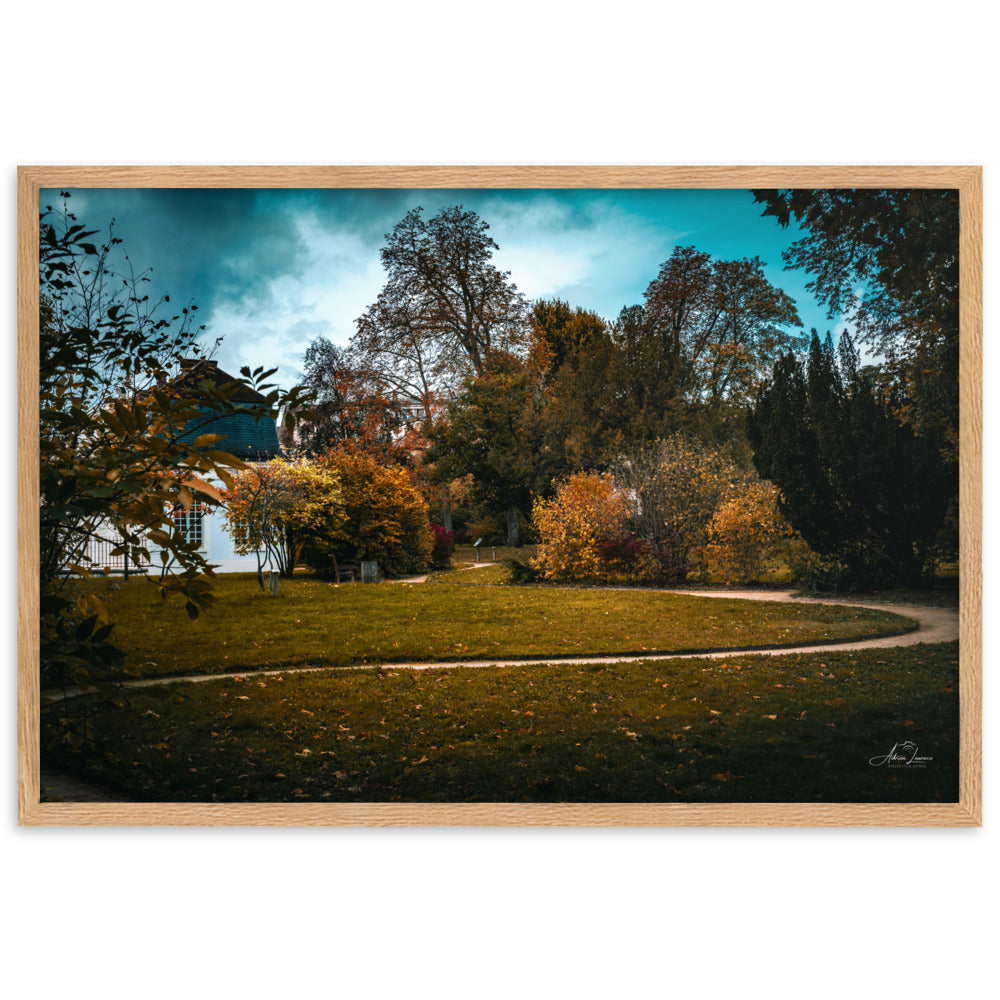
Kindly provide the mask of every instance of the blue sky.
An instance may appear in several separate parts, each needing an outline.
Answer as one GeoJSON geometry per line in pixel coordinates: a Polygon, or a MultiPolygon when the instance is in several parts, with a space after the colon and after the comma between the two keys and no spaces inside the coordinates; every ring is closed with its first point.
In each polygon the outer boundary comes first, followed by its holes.
{"type": "MultiPolygon", "coordinates": [[[[761,256],[768,278],[795,299],[806,331],[815,326],[821,333],[838,325],[806,290],[807,275],[782,268],[781,253],[798,235],[794,227],[784,231],[770,218],[764,218],[749,192],[738,190],[558,190],[246,189],[82,189],[71,191],[70,208],[88,228],[106,227],[112,218],[136,269],[153,268],[150,297],[170,294],[172,302],[197,302],[207,339],[224,338],[216,357],[233,374],[244,364],[278,368],[278,380],[288,388],[297,378],[306,346],[318,335],[345,344],[354,331],[354,322],[377,295],[385,280],[378,253],[387,232],[409,209],[422,205],[428,217],[446,205],[459,204],[480,214],[500,247],[494,259],[528,298],[558,297],[612,320],[623,306],[637,303],[675,245],[692,245],[719,258],[761,256]]],[[[42,191],[41,206],[59,203],[57,191],[42,191]]]]}

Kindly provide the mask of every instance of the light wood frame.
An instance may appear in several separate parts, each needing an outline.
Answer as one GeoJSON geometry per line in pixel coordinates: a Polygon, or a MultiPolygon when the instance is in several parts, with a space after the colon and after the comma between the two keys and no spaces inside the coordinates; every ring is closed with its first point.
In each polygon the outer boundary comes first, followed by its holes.
{"type": "Polygon", "coordinates": [[[407,825],[456,826],[979,826],[982,820],[982,168],[978,166],[751,166],[707,167],[605,166],[343,166],[321,167],[243,166],[138,166],[94,167],[26,166],[18,169],[18,475],[18,818],[25,825],[233,825],[368,826],[407,825]],[[39,693],[38,404],[38,217],[40,188],[205,188],[638,188],[957,188],[960,194],[960,743],[959,802],[946,804],[823,804],[809,803],[657,804],[476,804],[286,803],[278,804],[40,803],[39,693]]]}

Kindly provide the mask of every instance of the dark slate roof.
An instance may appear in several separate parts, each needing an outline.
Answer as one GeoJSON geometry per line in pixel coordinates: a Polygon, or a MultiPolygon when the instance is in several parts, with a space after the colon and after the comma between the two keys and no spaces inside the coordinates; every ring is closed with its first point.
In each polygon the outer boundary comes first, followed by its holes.
{"type": "MultiPolygon", "coordinates": [[[[261,394],[247,387],[237,391],[229,397],[241,412],[218,415],[199,422],[197,429],[187,436],[195,437],[202,434],[219,434],[224,436],[214,447],[247,461],[266,461],[281,454],[275,423],[267,411],[266,402],[261,394]]],[[[191,361],[184,360],[182,364],[182,372],[174,384],[181,387],[186,383],[193,384],[209,380],[217,386],[234,381],[234,377],[219,368],[216,362],[203,360],[191,361]]]]}
{"type": "MultiPolygon", "coordinates": [[[[237,377],[229,374],[220,368],[216,361],[207,359],[181,359],[181,371],[173,383],[180,390],[187,384],[195,385],[206,380],[217,386],[236,381],[237,377]]],[[[263,396],[248,386],[244,386],[232,393],[229,398],[234,402],[262,404],[266,401],[263,396]]]]}
{"type": "Polygon", "coordinates": [[[211,418],[199,429],[199,433],[221,434],[224,438],[212,447],[227,452],[243,460],[258,461],[265,461],[278,456],[281,452],[274,421],[265,413],[258,418],[254,408],[247,406],[245,412],[222,415],[211,418]]]}

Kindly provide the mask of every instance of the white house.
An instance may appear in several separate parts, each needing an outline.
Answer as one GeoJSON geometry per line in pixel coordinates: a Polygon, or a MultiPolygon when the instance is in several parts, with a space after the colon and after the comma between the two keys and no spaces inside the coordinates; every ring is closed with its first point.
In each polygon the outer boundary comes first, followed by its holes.
{"type": "MultiPolygon", "coordinates": [[[[220,434],[224,437],[214,447],[252,464],[265,462],[281,454],[275,423],[266,411],[267,405],[262,395],[246,386],[229,398],[238,406],[239,412],[217,416],[200,423],[195,434],[220,434]]],[[[196,502],[189,511],[179,507],[173,514],[174,521],[189,540],[197,542],[207,561],[215,566],[217,572],[257,572],[256,554],[240,555],[235,552],[233,540],[226,527],[223,510],[196,502]]],[[[92,540],[88,554],[95,570],[105,566],[114,573],[124,572],[126,568],[125,556],[110,556],[118,538],[110,527],[101,533],[104,538],[92,540]]],[[[213,381],[219,385],[234,381],[234,377],[219,368],[215,360],[182,360],[180,380],[192,379],[213,381]]],[[[156,571],[160,565],[158,551],[151,548],[150,572],[156,571]]],[[[137,571],[135,565],[126,567],[133,572],[137,571]]]]}

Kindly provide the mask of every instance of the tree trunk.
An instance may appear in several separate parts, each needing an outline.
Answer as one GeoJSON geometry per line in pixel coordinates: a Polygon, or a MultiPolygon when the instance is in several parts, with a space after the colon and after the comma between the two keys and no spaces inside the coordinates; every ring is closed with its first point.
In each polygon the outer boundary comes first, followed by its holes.
{"type": "Polygon", "coordinates": [[[441,483],[441,490],[442,512],[443,527],[449,532],[453,531],[452,513],[451,508],[449,487],[447,483],[441,483]]]}
{"type": "Polygon", "coordinates": [[[518,514],[517,509],[513,506],[508,507],[506,516],[507,522],[507,543],[509,547],[520,548],[521,542],[518,514]]]}

